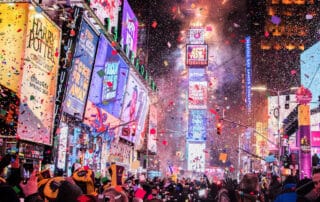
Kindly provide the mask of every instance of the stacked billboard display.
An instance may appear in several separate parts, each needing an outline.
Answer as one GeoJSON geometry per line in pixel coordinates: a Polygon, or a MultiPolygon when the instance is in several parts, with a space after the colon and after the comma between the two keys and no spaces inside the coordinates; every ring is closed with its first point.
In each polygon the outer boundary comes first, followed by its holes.
{"type": "Polygon", "coordinates": [[[29,3],[12,3],[8,4],[4,3],[0,4],[1,16],[2,21],[1,26],[2,33],[0,41],[1,47],[12,47],[9,49],[3,49],[1,53],[2,61],[0,75],[0,84],[17,94],[20,100],[17,134],[21,140],[27,140],[33,142],[50,145],[52,142],[52,135],[54,106],[59,58],[61,31],[41,10],[29,3]]]}
{"type": "Polygon", "coordinates": [[[87,94],[89,87],[89,83],[94,62],[97,44],[99,39],[97,34],[95,32],[90,26],[84,18],[81,23],[81,27],[78,34],[77,38],[77,42],[72,62],[72,67],[68,82],[65,99],[63,105],[63,111],[81,120],[82,120],[85,106],[87,98],[87,94]]]}

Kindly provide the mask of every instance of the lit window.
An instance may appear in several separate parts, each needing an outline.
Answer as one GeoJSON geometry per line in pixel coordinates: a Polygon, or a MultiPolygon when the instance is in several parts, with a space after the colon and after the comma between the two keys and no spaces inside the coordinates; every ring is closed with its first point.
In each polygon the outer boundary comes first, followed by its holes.
{"type": "Polygon", "coordinates": [[[293,2],[292,1],[294,0],[282,0],[282,4],[292,4],[293,2]]]}
{"type": "Polygon", "coordinates": [[[300,5],[301,5],[305,4],[305,0],[294,0],[294,3],[300,5]]]}

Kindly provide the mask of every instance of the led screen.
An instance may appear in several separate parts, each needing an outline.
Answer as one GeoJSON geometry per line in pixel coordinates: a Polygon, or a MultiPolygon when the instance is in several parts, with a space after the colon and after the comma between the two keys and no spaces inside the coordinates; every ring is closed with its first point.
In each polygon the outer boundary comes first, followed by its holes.
{"type": "Polygon", "coordinates": [[[150,150],[152,152],[157,152],[157,107],[154,105],[150,105],[149,118],[149,125],[148,142],[147,140],[148,146],[147,144],[148,150],[150,150]]]}
{"type": "Polygon", "coordinates": [[[82,119],[88,91],[91,72],[93,67],[96,49],[97,44],[98,40],[98,36],[85,20],[83,18],[77,39],[77,43],[75,48],[75,52],[73,57],[71,71],[68,82],[66,96],[63,105],[63,111],[80,119],[82,119]]]}
{"type": "Polygon", "coordinates": [[[196,28],[192,29],[189,29],[189,43],[192,44],[204,44],[204,40],[205,30],[202,28],[196,28]]]}
{"type": "Polygon", "coordinates": [[[26,32],[24,52],[24,61],[22,69],[22,77],[19,90],[20,92],[20,103],[17,133],[20,139],[50,145],[52,141],[53,116],[54,112],[57,76],[59,61],[59,55],[61,36],[60,29],[43,14],[30,4],[29,3],[26,25],[26,32]]]}
{"type": "Polygon", "coordinates": [[[250,37],[246,37],[245,48],[246,68],[245,66],[246,73],[245,77],[246,79],[246,83],[245,81],[246,87],[246,103],[248,112],[251,112],[251,87],[252,83],[251,81],[252,77],[251,56],[251,39],[250,37]]]}
{"type": "Polygon", "coordinates": [[[137,48],[138,28],[138,21],[136,17],[127,0],[123,1],[122,19],[121,38],[121,43],[122,47],[126,47],[125,51],[128,55],[131,50],[134,55],[136,55],[137,48]]]}
{"type": "Polygon", "coordinates": [[[125,90],[125,86],[127,81],[128,75],[129,70],[126,64],[118,54],[114,54],[114,50],[106,38],[102,35],[100,35],[99,43],[96,56],[90,87],[88,98],[93,103],[98,107],[103,109],[114,116],[118,118],[120,117],[125,90]]]}
{"type": "Polygon", "coordinates": [[[107,20],[108,26],[108,30],[111,34],[112,28],[116,31],[118,26],[119,16],[119,11],[121,7],[121,0],[92,0],[94,1],[90,1],[90,6],[101,22],[102,24],[106,25],[105,21],[106,22],[107,20]]]}
{"type": "Polygon", "coordinates": [[[187,157],[188,155],[187,164],[187,169],[190,171],[200,172],[204,172],[205,168],[205,151],[204,153],[205,147],[205,143],[198,143],[200,144],[192,143],[188,143],[187,146],[187,157]]]}
{"type": "Polygon", "coordinates": [[[124,138],[132,142],[134,142],[138,145],[143,142],[144,136],[140,136],[143,130],[147,111],[148,111],[148,91],[144,86],[134,74],[130,72],[127,84],[125,96],[123,104],[123,109],[121,117],[122,122],[127,123],[126,126],[131,128],[135,123],[137,127],[135,132],[135,136],[129,135],[131,136],[121,136],[124,138]]]}
{"type": "Polygon", "coordinates": [[[320,96],[320,89],[319,91],[320,85],[320,42],[317,42],[317,43],[308,49],[303,52],[300,57],[301,73],[301,83],[302,85],[310,90],[312,94],[312,99],[310,104],[311,108],[312,109],[313,109],[317,108],[320,104],[318,100],[318,96],[320,96]]]}
{"type": "Polygon", "coordinates": [[[193,45],[189,44],[188,46],[187,44],[186,65],[189,66],[207,66],[208,64],[208,49],[207,45],[193,45]]]}
{"type": "Polygon", "coordinates": [[[206,80],[205,75],[206,77],[206,73],[204,68],[189,68],[189,81],[204,81],[206,80]]]}
{"type": "Polygon", "coordinates": [[[189,121],[188,132],[187,141],[204,141],[206,140],[207,128],[207,115],[206,110],[189,110],[189,121]]]}
{"type": "Polygon", "coordinates": [[[201,82],[191,81],[189,83],[189,91],[188,108],[191,109],[206,109],[207,107],[207,82],[205,81],[201,82]]]}

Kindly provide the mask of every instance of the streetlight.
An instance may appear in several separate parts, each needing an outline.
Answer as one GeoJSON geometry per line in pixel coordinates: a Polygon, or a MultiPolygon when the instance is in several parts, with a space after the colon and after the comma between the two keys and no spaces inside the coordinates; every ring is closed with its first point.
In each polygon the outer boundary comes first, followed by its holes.
{"type": "MultiPolygon", "coordinates": [[[[268,91],[274,93],[276,93],[277,97],[277,106],[275,110],[276,110],[274,115],[277,120],[277,132],[279,144],[278,142],[279,155],[278,153],[279,168],[280,168],[281,156],[281,143],[280,126],[280,95],[283,93],[298,89],[298,87],[293,87],[286,89],[280,90],[268,89],[267,87],[263,86],[257,86],[255,87],[251,87],[251,90],[256,91],[264,92],[268,91]]],[[[281,175],[280,169],[279,172],[281,175]]]]}

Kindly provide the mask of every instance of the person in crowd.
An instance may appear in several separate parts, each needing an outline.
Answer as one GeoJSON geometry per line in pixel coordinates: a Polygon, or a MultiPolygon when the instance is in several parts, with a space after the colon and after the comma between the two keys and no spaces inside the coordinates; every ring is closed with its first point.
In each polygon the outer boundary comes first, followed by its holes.
{"type": "Polygon", "coordinates": [[[264,199],[263,194],[260,193],[259,179],[257,175],[253,173],[249,173],[245,174],[240,182],[238,190],[236,190],[236,197],[238,202],[255,202],[257,201],[264,202],[264,199]]]}
{"type": "Polygon", "coordinates": [[[320,201],[320,168],[317,168],[313,170],[312,180],[313,184],[313,185],[312,189],[304,196],[305,198],[306,199],[311,202],[315,202],[320,201]]]}
{"type": "Polygon", "coordinates": [[[86,166],[84,167],[79,168],[72,174],[72,178],[74,181],[81,189],[84,194],[95,196],[97,197],[97,192],[96,192],[94,184],[95,184],[94,171],[88,167],[86,166]]]}
{"type": "Polygon", "coordinates": [[[223,181],[222,186],[218,192],[217,197],[217,202],[232,202],[237,200],[235,191],[237,187],[237,183],[230,178],[227,178],[227,179],[223,181]]]}
{"type": "Polygon", "coordinates": [[[304,179],[298,181],[296,191],[297,195],[297,199],[296,202],[311,202],[304,196],[307,194],[314,188],[314,185],[312,179],[308,178],[304,178],[304,179]]]}
{"type": "Polygon", "coordinates": [[[276,196],[280,194],[282,189],[282,186],[280,182],[280,177],[276,175],[272,175],[271,178],[271,180],[265,193],[266,194],[269,201],[272,202],[275,200],[276,196]]]}
{"type": "Polygon", "coordinates": [[[3,176],[3,172],[5,168],[6,167],[10,164],[12,159],[12,155],[6,155],[1,159],[0,164],[0,197],[1,201],[6,202],[19,202],[19,199],[17,194],[13,187],[8,184],[3,176]]]}
{"type": "Polygon", "coordinates": [[[295,177],[291,175],[290,175],[288,176],[287,176],[283,183],[282,190],[280,194],[278,195],[274,201],[275,202],[279,202],[296,201],[297,199],[297,193],[295,192],[297,184],[297,181],[295,177]]]}

